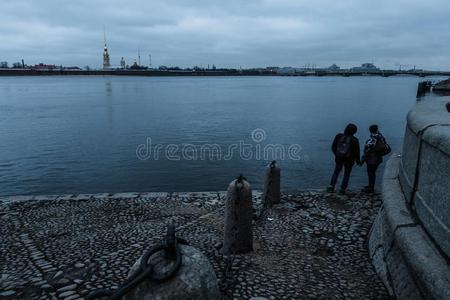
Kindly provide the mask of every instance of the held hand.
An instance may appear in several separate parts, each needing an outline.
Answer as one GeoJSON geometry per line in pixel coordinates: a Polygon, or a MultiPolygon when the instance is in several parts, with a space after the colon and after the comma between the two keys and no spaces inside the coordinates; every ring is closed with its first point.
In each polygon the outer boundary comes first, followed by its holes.
{"type": "Polygon", "coordinates": [[[359,166],[363,166],[363,165],[365,161],[364,157],[363,157],[359,164],[359,166]]]}

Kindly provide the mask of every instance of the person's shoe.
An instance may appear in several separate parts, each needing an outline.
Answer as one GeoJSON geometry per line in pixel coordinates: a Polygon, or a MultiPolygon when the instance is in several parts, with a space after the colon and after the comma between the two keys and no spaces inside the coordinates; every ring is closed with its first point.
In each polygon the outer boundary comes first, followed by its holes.
{"type": "Polygon", "coordinates": [[[342,188],[339,190],[339,194],[344,195],[346,194],[346,190],[342,188]]]}
{"type": "Polygon", "coordinates": [[[326,190],[328,193],[334,193],[334,186],[330,185],[329,185],[326,190]]]}
{"type": "Polygon", "coordinates": [[[362,192],[367,193],[369,194],[374,193],[374,189],[370,188],[369,186],[365,186],[362,190],[362,192]]]}

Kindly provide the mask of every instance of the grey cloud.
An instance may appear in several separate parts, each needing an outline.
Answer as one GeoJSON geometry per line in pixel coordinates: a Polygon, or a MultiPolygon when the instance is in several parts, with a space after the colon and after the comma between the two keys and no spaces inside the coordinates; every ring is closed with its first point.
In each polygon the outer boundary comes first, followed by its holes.
{"type": "Polygon", "coordinates": [[[343,66],[351,66],[367,61],[372,61],[384,68],[395,68],[397,64],[407,64],[430,69],[450,69],[450,42],[448,38],[450,2],[442,0],[427,1],[383,0],[370,1],[346,0],[341,1],[329,0],[303,1],[299,0],[225,1],[214,0],[196,1],[189,0],[143,1],[82,0],[76,1],[46,0],[36,1],[15,0],[2,2],[2,18],[0,22],[0,60],[17,61],[23,58],[29,63],[41,62],[96,67],[100,66],[103,40],[103,27],[105,25],[112,63],[117,65],[122,55],[130,63],[136,58],[138,47],[145,63],[150,52],[154,64],[187,66],[212,64],[229,67],[249,67],[273,65],[298,66],[309,63],[326,66],[335,62],[343,66]]]}

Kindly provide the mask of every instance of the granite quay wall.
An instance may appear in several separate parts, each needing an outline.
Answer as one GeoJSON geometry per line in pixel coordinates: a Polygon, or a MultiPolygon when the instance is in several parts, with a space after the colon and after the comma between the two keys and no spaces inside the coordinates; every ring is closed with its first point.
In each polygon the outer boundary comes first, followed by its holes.
{"type": "Polygon", "coordinates": [[[393,156],[389,161],[385,170],[382,187],[383,197],[383,205],[373,225],[369,239],[369,253],[376,269],[386,286],[390,294],[400,299],[450,299],[450,270],[449,266],[450,242],[450,115],[446,107],[450,101],[448,97],[441,100],[417,103],[408,115],[402,154],[393,156]]]}

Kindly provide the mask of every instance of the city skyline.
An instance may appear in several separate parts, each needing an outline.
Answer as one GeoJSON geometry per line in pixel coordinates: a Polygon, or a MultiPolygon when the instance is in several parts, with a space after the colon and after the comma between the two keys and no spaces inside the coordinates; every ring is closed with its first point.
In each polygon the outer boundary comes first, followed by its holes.
{"type": "Polygon", "coordinates": [[[270,66],[286,66],[301,67],[308,64],[326,67],[335,63],[343,68],[357,66],[365,62],[372,62],[382,69],[417,68],[437,70],[450,70],[450,43],[446,37],[450,24],[446,13],[450,4],[440,0],[431,5],[417,1],[378,1],[374,4],[354,1],[317,1],[310,3],[299,1],[252,1],[245,3],[230,1],[226,4],[213,1],[192,3],[183,1],[153,2],[135,1],[128,6],[106,1],[79,1],[75,4],[46,0],[37,4],[31,1],[19,0],[3,5],[4,13],[1,23],[0,32],[3,42],[0,46],[0,60],[12,63],[22,59],[33,64],[41,62],[52,64],[83,67],[87,65],[96,68],[102,67],[103,33],[105,25],[111,66],[119,66],[122,56],[130,66],[137,57],[138,48],[142,55],[142,65],[148,65],[148,55],[152,54],[152,65],[156,67],[160,65],[187,67],[213,65],[234,68],[246,68],[270,66]]]}

